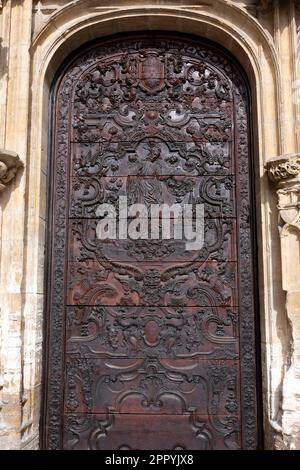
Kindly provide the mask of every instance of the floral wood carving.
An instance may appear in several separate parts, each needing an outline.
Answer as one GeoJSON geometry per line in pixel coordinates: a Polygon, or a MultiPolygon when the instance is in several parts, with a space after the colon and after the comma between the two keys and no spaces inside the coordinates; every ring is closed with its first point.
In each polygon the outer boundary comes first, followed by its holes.
{"type": "Polygon", "coordinates": [[[14,179],[19,168],[21,168],[24,166],[18,155],[14,152],[1,149],[0,152],[0,191],[4,190],[7,186],[10,181],[14,179]]]}

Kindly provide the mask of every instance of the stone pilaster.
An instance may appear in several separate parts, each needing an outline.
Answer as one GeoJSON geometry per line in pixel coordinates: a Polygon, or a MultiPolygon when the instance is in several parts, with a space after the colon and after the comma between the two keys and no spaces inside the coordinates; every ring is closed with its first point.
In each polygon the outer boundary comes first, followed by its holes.
{"type": "Polygon", "coordinates": [[[282,434],[285,446],[290,449],[300,449],[300,154],[291,154],[270,160],[266,166],[271,181],[275,186],[278,195],[279,229],[281,248],[282,278],[282,287],[286,294],[286,311],[290,327],[291,339],[290,349],[291,353],[289,363],[286,370],[283,382],[282,405],[282,434]]]}

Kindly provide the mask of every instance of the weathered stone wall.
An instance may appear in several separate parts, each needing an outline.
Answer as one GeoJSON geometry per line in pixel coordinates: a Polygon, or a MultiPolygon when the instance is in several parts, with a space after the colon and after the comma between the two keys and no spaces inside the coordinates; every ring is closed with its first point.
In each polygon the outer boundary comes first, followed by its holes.
{"type": "Polygon", "coordinates": [[[300,2],[291,0],[282,1],[178,0],[161,1],[155,0],[1,0],[0,5],[0,150],[0,261],[1,337],[0,352],[0,447],[4,449],[37,449],[40,416],[44,287],[43,282],[45,235],[49,92],[52,80],[59,66],[69,53],[89,40],[119,32],[155,29],[185,32],[209,38],[227,47],[242,65],[248,74],[252,89],[254,133],[253,142],[255,160],[259,251],[259,278],[265,447],[271,449],[300,448],[300,265],[299,228],[300,180],[299,176],[300,86],[298,79],[300,59],[300,2]]]}

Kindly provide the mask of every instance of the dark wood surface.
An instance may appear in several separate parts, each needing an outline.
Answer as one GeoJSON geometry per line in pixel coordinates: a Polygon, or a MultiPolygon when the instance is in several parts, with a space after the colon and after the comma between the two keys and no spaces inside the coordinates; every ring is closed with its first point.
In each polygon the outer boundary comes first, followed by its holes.
{"type": "Polygon", "coordinates": [[[160,34],[102,42],[82,52],[67,68],[56,85],[53,140],[49,256],[46,377],[43,431],[43,442],[46,449],[253,449],[258,447],[255,337],[255,298],[253,256],[253,218],[250,211],[251,201],[249,142],[249,100],[246,85],[233,60],[210,44],[160,34]],[[118,197],[126,195],[129,203],[143,203],[148,207],[154,203],[196,203],[205,205],[205,244],[200,250],[187,251],[184,240],[100,240],[96,238],[97,208],[101,203],[112,203],[118,211],[118,197]]]}

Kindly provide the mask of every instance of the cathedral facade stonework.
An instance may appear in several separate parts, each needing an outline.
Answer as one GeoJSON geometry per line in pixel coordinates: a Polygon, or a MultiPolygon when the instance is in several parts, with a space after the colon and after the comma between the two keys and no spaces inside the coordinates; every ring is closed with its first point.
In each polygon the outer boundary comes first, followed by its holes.
{"type": "Polygon", "coordinates": [[[44,343],[45,303],[49,294],[44,280],[47,263],[46,237],[48,229],[49,151],[51,141],[49,106],[52,102],[52,85],[63,68],[66,59],[89,43],[122,34],[134,35],[154,31],[202,39],[216,44],[234,58],[247,77],[250,86],[252,131],[251,142],[255,188],[253,203],[256,213],[257,275],[260,333],[257,338],[260,384],[258,412],[263,430],[264,449],[300,449],[300,140],[300,2],[296,0],[279,1],[189,0],[109,0],[1,0],[0,5],[0,268],[0,449],[40,449],[40,429],[44,422],[41,415],[47,413],[43,401],[45,386],[45,347],[44,343]]]}

